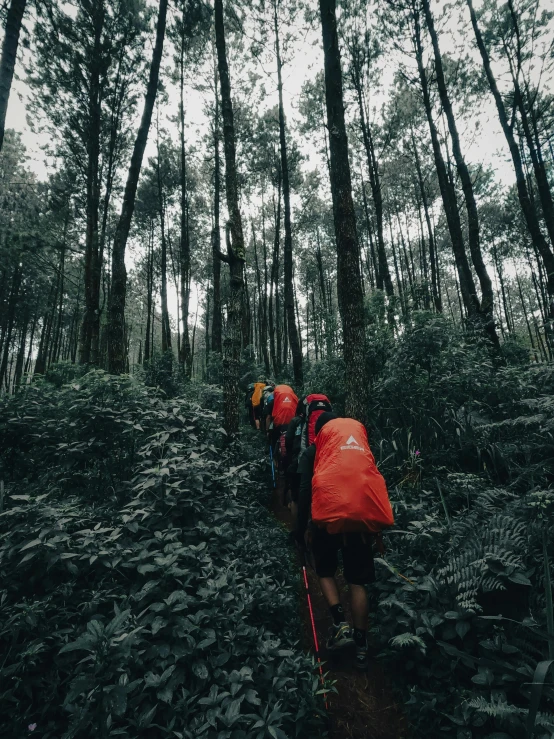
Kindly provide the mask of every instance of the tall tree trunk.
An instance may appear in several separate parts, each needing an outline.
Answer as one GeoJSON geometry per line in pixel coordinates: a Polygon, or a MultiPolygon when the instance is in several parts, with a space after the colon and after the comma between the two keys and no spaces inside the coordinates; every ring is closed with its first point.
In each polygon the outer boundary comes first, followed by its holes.
{"type": "Polygon", "coordinates": [[[480,231],[477,207],[470,173],[462,153],[459,136],[446,84],[438,39],[430,6],[429,0],[422,0],[424,12],[433,47],[435,66],[435,72],[441,103],[445,113],[452,142],[452,149],[461,183],[465,201],[468,221],[468,239],[471,257],[480,284],[481,292],[480,313],[486,334],[495,347],[499,348],[499,342],[494,323],[494,300],[492,283],[483,259],[480,243],[480,231]]]}
{"type": "Polygon", "coordinates": [[[519,22],[513,0],[508,0],[508,7],[512,24],[516,37],[517,68],[515,71],[504,38],[503,43],[510,65],[510,69],[514,86],[514,101],[520,113],[522,126],[530,155],[537,185],[537,189],[546,227],[549,235],[551,245],[554,246],[554,205],[547,173],[542,155],[539,138],[533,135],[532,127],[536,132],[536,120],[533,101],[529,101],[529,114],[526,106],[526,102],[519,81],[519,74],[522,64],[522,54],[519,22]]]}
{"type": "Polygon", "coordinates": [[[431,275],[433,301],[437,312],[442,312],[442,303],[438,287],[437,260],[436,262],[435,251],[436,247],[434,237],[429,211],[429,206],[427,194],[422,173],[421,165],[414,135],[412,129],[411,137],[415,160],[419,186],[423,205],[428,235],[431,275]]]}
{"type": "Polygon", "coordinates": [[[352,194],[351,179],[344,111],[342,75],[336,17],[336,0],[319,0],[325,62],[325,85],[328,129],[330,133],[330,153],[331,185],[335,231],[337,247],[337,287],[343,330],[343,344],[346,393],[345,408],[346,414],[368,424],[369,420],[369,379],[366,363],[366,342],[363,295],[361,283],[359,248],[352,194]]]}
{"type": "Polygon", "coordinates": [[[217,66],[214,70],[215,103],[214,114],[214,227],[212,232],[213,286],[213,307],[212,330],[212,351],[222,354],[222,318],[221,295],[221,262],[218,256],[221,250],[220,237],[220,153],[219,144],[220,140],[219,117],[219,96],[217,88],[217,66]]]}
{"type": "Polygon", "coordinates": [[[465,309],[470,319],[475,319],[480,310],[480,304],[464,245],[462,226],[458,209],[455,189],[448,174],[440,146],[437,128],[435,123],[429,89],[427,74],[423,61],[423,52],[419,11],[418,3],[413,0],[412,7],[412,15],[414,23],[414,35],[413,39],[425,111],[430,131],[433,151],[440,189],[460,283],[460,288],[465,309]]]}
{"type": "Polygon", "coordinates": [[[366,225],[370,247],[371,259],[375,276],[375,282],[378,290],[383,290],[384,286],[383,280],[376,255],[375,244],[372,229],[365,187],[365,184],[362,176],[362,195],[366,225]]]}
{"type": "Polygon", "coordinates": [[[329,310],[326,285],[323,264],[320,241],[319,227],[316,231],[317,245],[316,258],[318,269],[319,282],[321,299],[321,305],[323,309],[323,317],[325,328],[325,338],[326,356],[331,357],[333,353],[333,337],[331,329],[330,311],[329,310]]]}
{"type": "Polygon", "coordinates": [[[2,345],[3,351],[0,363],[0,390],[2,386],[7,372],[13,328],[14,328],[17,305],[19,300],[21,282],[23,274],[21,265],[17,264],[15,267],[12,281],[12,285],[8,302],[7,311],[7,325],[4,340],[2,345]]]}
{"type": "Polygon", "coordinates": [[[23,371],[25,356],[26,341],[29,322],[29,307],[27,306],[24,313],[23,324],[21,331],[19,347],[15,366],[13,384],[13,392],[16,392],[20,385],[23,371]]]}
{"type": "Polygon", "coordinates": [[[161,341],[162,355],[171,350],[171,333],[169,319],[167,292],[167,243],[165,223],[165,202],[163,190],[160,161],[159,132],[159,124],[157,127],[157,157],[156,162],[158,193],[158,205],[160,221],[161,241],[161,286],[160,290],[161,304],[161,341]]]}
{"type": "MultiPolygon", "coordinates": [[[[369,176],[375,210],[377,225],[377,247],[379,271],[378,285],[382,283],[390,302],[394,304],[394,289],[386,256],[384,235],[382,186],[379,167],[373,143],[371,131],[366,119],[361,77],[360,60],[354,56],[352,60],[353,80],[357,98],[360,120],[360,125],[366,156],[369,176]]],[[[392,310],[388,315],[393,316],[392,310]]]]}
{"type": "Polygon", "coordinates": [[[160,68],[165,34],[168,0],[160,0],[156,32],[156,40],[153,52],[143,112],[133,151],[124,193],[122,208],[115,234],[112,255],[112,287],[110,296],[109,315],[109,371],[114,374],[124,373],[127,362],[125,332],[125,308],[127,277],[125,262],[125,251],[135,205],[137,186],[157,92],[160,68]]]}
{"type": "Polygon", "coordinates": [[[223,376],[224,404],[224,426],[227,433],[233,435],[239,431],[239,384],[241,337],[241,310],[243,302],[243,267],[245,260],[245,250],[241,215],[239,206],[236,162],[235,135],[230,78],[227,59],[223,11],[223,0],[215,0],[215,33],[221,96],[224,142],[226,195],[229,218],[226,230],[227,236],[227,254],[224,260],[229,264],[230,276],[230,290],[226,336],[224,343],[223,376]]]}
{"type": "Polygon", "coordinates": [[[512,126],[510,124],[504,102],[498,88],[491,66],[489,53],[485,46],[474,9],[472,0],[466,0],[470,13],[471,21],[487,79],[490,89],[495,101],[501,126],[510,150],[515,173],[518,196],[526,224],[535,247],[539,252],[547,274],[547,286],[549,298],[549,313],[548,317],[550,322],[549,333],[551,333],[552,325],[554,318],[554,256],[541,230],[537,213],[529,194],[521,157],[512,126]]]}
{"type": "Polygon", "coordinates": [[[284,243],[284,308],[287,322],[288,336],[292,356],[294,380],[300,387],[303,381],[302,353],[295,316],[293,286],[293,258],[291,212],[289,171],[286,141],[285,118],[283,100],[282,63],[280,49],[277,8],[278,0],[273,0],[275,42],[278,80],[278,103],[280,147],[282,178],[283,183],[284,221],[285,238],[284,243]]]}
{"type": "Polygon", "coordinates": [[[242,337],[241,348],[246,349],[251,343],[252,312],[251,310],[250,299],[247,276],[247,267],[246,262],[243,265],[243,280],[244,284],[243,297],[243,304],[241,310],[241,335],[242,337]]]}
{"type": "Polygon", "coordinates": [[[64,300],[65,278],[65,257],[67,232],[69,217],[67,213],[64,225],[64,231],[62,244],[60,254],[60,261],[59,272],[60,276],[59,299],[58,313],[54,338],[52,353],[52,361],[55,363],[59,361],[59,357],[61,345],[62,324],[64,300]]]}
{"type": "Polygon", "coordinates": [[[501,258],[499,259],[497,247],[493,239],[492,245],[493,247],[493,255],[500,284],[503,304],[508,333],[514,332],[515,327],[512,325],[509,312],[507,298],[501,258]]]}
{"type": "MultiPolygon", "coordinates": [[[[266,375],[270,374],[270,361],[267,338],[267,325],[266,294],[265,295],[266,286],[262,291],[262,282],[261,273],[259,265],[258,253],[256,237],[254,229],[254,225],[252,222],[252,234],[254,249],[256,275],[258,295],[259,313],[259,339],[266,375]]],[[[265,234],[264,237],[264,260],[265,258],[265,234]]],[[[266,268],[266,281],[267,279],[267,266],[266,268]]]]}
{"type": "Polygon", "coordinates": [[[181,320],[183,327],[183,333],[181,345],[180,362],[187,378],[191,378],[192,368],[192,361],[188,322],[189,317],[191,278],[190,232],[189,227],[185,136],[184,82],[185,24],[183,17],[181,28],[179,67],[179,124],[180,146],[180,257],[181,266],[180,277],[181,320]]]}
{"type": "Polygon", "coordinates": [[[154,230],[154,224],[152,219],[150,229],[147,257],[147,270],[146,287],[147,291],[146,314],[146,322],[143,357],[143,363],[146,364],[150,359],[152,353],[151,338],[151,331],[153,292],[153,252],[154,230]]]}
{"type": "Polygon", "coordinates": [[[10,6],[7,13],[5,32],[0,60],[0,153],[2,151],[5,129],[5,122],[18,49],[19,40],[23,17],[26,6],[26,0],[11,0],[10,6]]]}
{"type": "Polygon", "coordinates": [[[79,364],[98,364],[98,349],[101,266],[99,262],[99,231],[100,179],[99,170],[101,143],[101,118],[102,114],[101,77],[102,34],[104,29],[105,11],[103,0],[94,0],[94,24],[93,55],[90,66],[87,133],[86,212],[85,256],[84,263],[85,307],[81,325],[79,349],[79,364]]]}
{"type": "Polygon", "coordinates": [[[279,257],[280,235],[281,207],[281,169],[278,165],[278,180],[277,185],[278,195],[276,208],[274,205],[275,220],[274,243],[270,281],[269,314],[270,346],[270,350],[274,372],[277,377],[280,373],[281,369],[281,339],[280,316],[279,283],[279,257]]]}

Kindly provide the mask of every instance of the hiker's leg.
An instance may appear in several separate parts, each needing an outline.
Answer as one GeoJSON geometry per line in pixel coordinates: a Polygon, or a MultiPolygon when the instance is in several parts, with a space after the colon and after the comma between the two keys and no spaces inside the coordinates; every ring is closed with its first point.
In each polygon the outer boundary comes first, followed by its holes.
{"type": "Polygon", "coordinates": [[[292,521],[293,529],[296,530],[298,511],[298,506],[297,502],[293,500],[292,502],[291,500],[290,506],[292,521]]]}
{"type": "Polygon", "coordinates": [[[367,628],[368,612],[368,600],[365,585],[375,581],[375,569],[372,548],[372,537],[368,534],[350,533],[343,536],[342,549],[345,578],[349,586],[354,629],[366,632],[367,628]]]}
{"type": "Polygon", "coordinates": [[[367,592],[364,586],[350,583],[349,586],[352,615],[354,628],[364,632],[367,631],[368,619],[369,612],[367,592]]]}
{"type": "Polygon", "coordinates": [[[340,596],[335,576],[338,564],[338,548],[337,537],[329,534],[326,530],[313,527],[311,545],[314,558],[316,572],[318,576],[321,590],[332,614],[334,623],[341,623],[344,619],[344,614],[340,602],[340,596]]]}
{"type": "Polygon", "coordinates": [[[337,585],[334,577],[319,577],[319,581],[322,592],[330,608],[340,603],[340,597],[337,585]]]}

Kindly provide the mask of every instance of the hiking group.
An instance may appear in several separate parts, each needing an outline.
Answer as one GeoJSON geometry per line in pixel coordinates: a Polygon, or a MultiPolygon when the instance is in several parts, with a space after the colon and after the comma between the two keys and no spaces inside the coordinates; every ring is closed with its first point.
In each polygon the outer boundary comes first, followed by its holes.
{"type": "Polygon", "coordinates": [[[261,380],[248,386],[245,405],[250,424],[265,434],[271,460],[274,485],[283,504],[290,508],[294,527],[291,535],[305,558],[311,562],[333,619],[326,649],[333,651],[356,644],[356,667],[366,671],[368,664],[368,598],[365,586],[375,581],[374,548],[382,547],[380,532],[394,522],[385,481],[378,470],[370,448],[366,428],[354,418],[340,418],[334,414],[329,398],[322,394],[308,394],[299,399],[289,385],[277,385],[261,380]],[[344,577],[348,585],[353,626],[346,621],[336,577],[341,553],[344,577]]]}

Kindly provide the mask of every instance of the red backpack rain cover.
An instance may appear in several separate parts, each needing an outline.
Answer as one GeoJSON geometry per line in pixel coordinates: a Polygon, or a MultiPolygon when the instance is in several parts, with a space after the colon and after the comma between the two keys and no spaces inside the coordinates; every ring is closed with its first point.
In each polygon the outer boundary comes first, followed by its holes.
{"type": "Polygon", "coordinates": [[[330,402],[326,395],[320,394],[309,394],[304,401],[307,409],[307,434],[306,445],[309,446],[315,442],[315,424],[320,415],[325,412],[332,412],[332,407],[330,402]]]}
{"type": "Polygon", "coordinates": [[[272,414],[274,426],[277,427],[287,425],[295,415],[298,402],[298,398],[289,385],[276,385],[274,392],[273,410],[272,414]]]}
{"type": "Polygon", "coordinates": [[[327,529],[331,534],[355,531],[377,532],[395,523],[384,478],[377,469],[374,458],[369,446],[366,431],[363,425],[354,419],[340,418],[331,421],[324,425],[316,437],[316,454],[312,484],[312,519],[315,524],[327,529]]]}

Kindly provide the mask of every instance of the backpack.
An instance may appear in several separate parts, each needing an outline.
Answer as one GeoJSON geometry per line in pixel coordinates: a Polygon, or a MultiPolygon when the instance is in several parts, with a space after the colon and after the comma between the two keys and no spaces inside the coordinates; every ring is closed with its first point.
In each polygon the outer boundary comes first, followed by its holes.
{"type": "Polygon", "coordinates": [[[331,534],[358,531],[378,532],[395,523],[385,481],[377,468],[369,445],[365,428],[362,424],[352,418],[340,418],[330,421],[322,427],[315,441],[316,453],[312,483],[312,519],[315,524],[324,528],[331,534]]]}
{"type": "Polygon", "coordinates": [[[274,390],[274,395],[272,416],[274,427],[287,425],[295,415],[298,402],[298,398],[290,386],[286,385],[277,385],[274,390]]]}
{"type": "Polygon", "coordinates": [[[254,384],[254,391],[252,397],[252,405],[255,407],[259,406],[261,401],[262,396],[262,392],[265,387],[266,386],[264,382],[259,382],[254,384]]]}
{"type": "Polygon", "coordinates": [[[309,394],[304,400],[306,420],[304,426],[304,431],[303,448],[307,448],[313,444],[315,440],[315,424],[320,415],[325,412],[332,412],[332,406],[327,396],[320,394],[309,394]]]}

